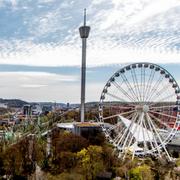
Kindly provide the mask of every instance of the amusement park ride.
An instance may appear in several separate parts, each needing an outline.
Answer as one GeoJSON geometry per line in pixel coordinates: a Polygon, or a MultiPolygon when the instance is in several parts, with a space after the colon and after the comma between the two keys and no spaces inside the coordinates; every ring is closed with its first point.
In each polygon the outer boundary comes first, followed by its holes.
{"type": "Polygon", "coordinates": [[[68,112],[61,112],[63,113],[55,112],[53,113],[53,117],[49,118],[46,117],[46,116],[39,114],[38,115],[26,114],[24,115],[19,112],[23,112],[21,108],[18,112],[10,113],[9,112],[9,116],[13,117],[14,119],[18,119],[21,121],[18,123],[10,123],[7,125],[5,125],[1,126],[0,135],[0,144],[3,144],[4,147],[6,147],[10,146],[19,142],[23,139],[29,136],[35,136],[39,138],[45,135],[50,132],[55,126],[56,128],[56,124],[62,120],[61,118],[65,116],[64,115],[68,112]]]}
{"type": "Polygon", "coordinates": [[[107,139],[116,147],[120,157],[124,159],[129,153],[133,159],[135,155],[142,156],[154,155],[161,157],[164,153],[168,159],[172,160],[166,148],[167,143],[171,141],[175,135],[175,134],[180,128],[180,117],[179,113],[180,95],[180,90],[176,81],[168,71],[158,65],[150,63],[136,63],[125,66],[113,74],[105,85],[100,98],[99,109],[99,119],[102,124],[106,122],[113,124],[113,128],[108,129],[101,125],[107,139]]]}

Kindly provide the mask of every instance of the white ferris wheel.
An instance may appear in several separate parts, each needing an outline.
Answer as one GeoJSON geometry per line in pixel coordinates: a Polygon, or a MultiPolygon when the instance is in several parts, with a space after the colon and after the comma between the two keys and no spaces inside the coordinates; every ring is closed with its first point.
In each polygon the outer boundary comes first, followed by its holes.
{"type": "Polygon", "coordinates": [[[112,75],[105,85],[100,98],[99,109],[99,119],[102,124],[102,128],[106,137],[116,148],[120,157],[124,158],[128,155],[134,156],[142,156],[153,155],[161,157],[164,153],[168,159],[172,160],[166,148],[167,143],[172,140],[179,126],[179,117],[180,89],[176,81],[168,71],[158,65],[150,63],[135,63],[123,67],[112,75]]]}

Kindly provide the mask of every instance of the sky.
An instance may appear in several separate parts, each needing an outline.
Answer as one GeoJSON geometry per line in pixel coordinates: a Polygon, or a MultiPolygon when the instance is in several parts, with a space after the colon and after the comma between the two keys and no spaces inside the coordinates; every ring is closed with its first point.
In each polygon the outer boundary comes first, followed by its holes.
{"type": "Polygon", "coordinates": [[[180,0],[76,0],[0,0],[0,98],[17,98],[29,101],[42,101],[80,103],[80,79],[81,51],[81,40],[79,36],[78,28],[82,25],[83,19],[83,9],[87,8],[87,23],[91,28],[90,34],[87,44],[87,74],[86,101],[99,101],[101,92],[106,82],[112,74],[120,68],[127,64],[135,62],[147,62],[156,63],[169,71],[180,84],[180,31],[179,33],[180,25],[180,0]]]}

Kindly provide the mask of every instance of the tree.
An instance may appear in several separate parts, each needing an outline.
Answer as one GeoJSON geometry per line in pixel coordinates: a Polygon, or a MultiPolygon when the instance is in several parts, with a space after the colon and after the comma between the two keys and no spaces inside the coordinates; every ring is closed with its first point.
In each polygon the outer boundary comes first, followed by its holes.
{"type": "Polygon", "coordinates": [[[46,179],[49,180],[84,180],[84,179],[83,175],[73,172],[69,173],[64,172],[58,175],[54,175],[56,176],[49,174],[48,173],[46,179]]]}
{"type": "Polygon", "coordinates": [[[82,172],[85,176],[86,180],[93,180],[99,172],[101,172],[104,168],[103,163],[103,159],[102,155],[103,151],[102,152],[102,147],[98,146],[94,146],[90,145],[87,149],[82,149],[79,153],[78,151],[77,156],[80,169],[81,167],[82,172]]]}
{"type": "Polygon", "coordinates": [[[4,164],[4,168],[5,174],[12,176],[13,178],[18,176],[19,177],[27,177],[27,176],[32,174],[35,170],[35,155],[36,151],[34,151],[35,141],[34,139],[28,139],[31,137],[27,137],[29,138],[24,139],[20,142],[7,148],[3,154],[4,164]],[[31,140],[33,141],[30,141],[31,140]]]}
{"type": "Polygon", "coordinates": [[[146,165],[141,165],[143,166],[139,166],[130,170],[129,173],[130,180],[151,180],[153,179],[152,174],[150,167],[146,165]]]}
{"type": "Polygon", "coordinates": [[[45,156],[46,148],[42,142],[42,145],[38,148],[42,151],[40,151],[40,156],[39,163],[43,170],[51,172],[53,174],[57,174],[61,173],[66,170],[67,171],[69,171],[75,167],[77,162],[76,153],[82,149],[88,147],[89,143],[86,139],[82,137],[65,131],[64,133],[55,130],[52,134],[52,139],[51,137],[52,143],[52,148],[51,146],[52,153],[49,157],[45,156]]]}
{"type": "Polygon", "coordinates": [[[52,144],[54,151],[54,156],[56,156],[58,154],[63,151],[68,152],[66,151],[73,152],[77,152],[84,148],[85,148],[89,145],[88,140],[87,140],[84,138],[80,136],[70,133],[60,133],[60,134],[53,137],[52,138],[52,144]]]}
{"type": "Polygon", "coordinates": [[[61,152],[55,157],[52,157],[52,160],[50,161],[51,165],[50,163],[50,169],[49,169],[52,174],[57,174],[61,173],[65,171],[69,171],[75,167],[76,165],[76,153],[68,152],[63,152],[65,151],[61,152]]]}

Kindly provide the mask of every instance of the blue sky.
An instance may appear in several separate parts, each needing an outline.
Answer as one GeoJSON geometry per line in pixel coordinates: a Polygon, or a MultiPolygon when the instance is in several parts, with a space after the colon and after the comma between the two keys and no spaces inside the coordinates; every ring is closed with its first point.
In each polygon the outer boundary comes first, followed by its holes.
{"type": "Polygon", "coordinates": [[[87,8],[87,24],[91,26],[91,31],[88,39],[87,60],[87,92],[86,101],[98,101],[102,90],[108,78],[117,70],[125,64],[133,62],[152,62],[164,66],[174,77],[180,84],[180,73],[179,69],[180,65],[180,36],[179,32],[180,26],[180,0],[93,0],[60,0],[0,0],[0,81],[1,93],[0,97],[5,98],[20,98],[29,101],[46,101],[69,102],[80,102],[80,75],[81,53],[81,40],[79,36],[78,28],[82,23],[83,8],[87,8]]]}

